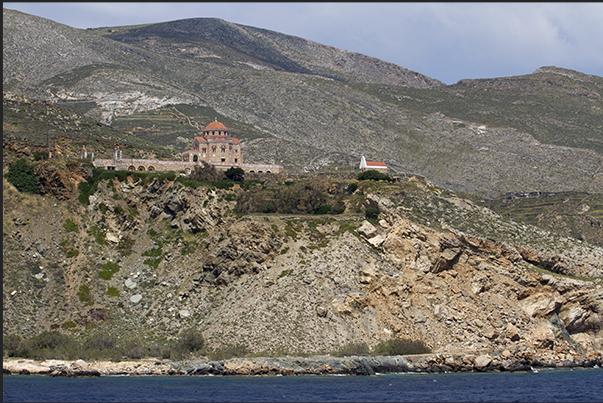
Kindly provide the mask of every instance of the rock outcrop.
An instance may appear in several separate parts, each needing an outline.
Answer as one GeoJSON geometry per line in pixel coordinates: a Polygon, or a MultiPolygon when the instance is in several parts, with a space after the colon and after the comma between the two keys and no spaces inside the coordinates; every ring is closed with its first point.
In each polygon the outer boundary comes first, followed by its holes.
{"type": "MultiPolygon", "coordinates": [[[[64,201],[35,199],[38,205],[25,216],[18,208],[25,197],[5,189],[5,204],[11,207],[5,218],[5,332],[30,337],[43,329],[71,329],[81,336],[97,331],[130,337],[139,334],[170,338],[186,327],[200,328],[210,350],[241,344],[255,355],[277,356],[332,353],[350,343],[365,343],[371,348],[393,337],[423,341],[440,358],[420,370],[521,370],[532,364],[555,366],[566,361],[588,366],[601,355],[603,344],[602,330],[603,294],[600,281],[543,271],[532,264],[536,250],[411,221],[396,205],[397,196],[366,194],[365,204],[378,208],[380,221],[368,221],[358,214],[330,216],[235,215],[235,194],[243,189],[218,189],[210,186],[188,187],[168,179],[135,180],[133,175],[127,181],[101,181],[86,207],[64,201]],[[67,217],[74,222],[71,227],[65,225],[67,217]]],[[[329,364],[333,369],[282,364],[282,374],[310,369],[327,373],[366,373],[405,369],[405,364],[370,357],[369,362],[329,364]]],[[[200,362],[183,373],[247,373],[224,364],[217,370],[208,362],[200,362]]],[[[601,273],[601,262],[582,263],[588,273],[601,273]]],[[[277,371],[250,365],[249,373],[277,371]]]]}

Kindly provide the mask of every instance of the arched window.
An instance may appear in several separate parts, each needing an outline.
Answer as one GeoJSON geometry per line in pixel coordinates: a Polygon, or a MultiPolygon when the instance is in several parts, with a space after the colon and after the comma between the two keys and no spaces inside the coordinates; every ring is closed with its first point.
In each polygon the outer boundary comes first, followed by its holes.
{"type": "Polygon", "coordinates": [[[128,169],[130,171],[135,171],[135,167],[133,166],[129,166],[128,169]]]}
{"type": "Polygon", "coordinates": [[[199,161],[198,160],[198,155],[194,154],[196,155],[193,155],[193,162],[199,161]]]}
{"type": "Polygon", "coordinates": [[[155,168],[153,166],[149,166],[148,169],[148,171],[155,171],[155,168]]]}
{"type": "Polygon", "coordinates": [[[145,171],[145,167],[143,166],[139,166],[138,169],[138,171],[145,171]]]}

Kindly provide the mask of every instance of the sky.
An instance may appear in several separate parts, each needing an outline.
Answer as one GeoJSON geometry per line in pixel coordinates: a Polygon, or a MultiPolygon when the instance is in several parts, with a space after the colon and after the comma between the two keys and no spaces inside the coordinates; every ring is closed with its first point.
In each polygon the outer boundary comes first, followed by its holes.
{"type": "Polygon", "coordinates": [[[344,2],[242,3],[176,2],[120,3],[104,2],[66,3],[4,2],[2,7],[42,17],[76,28],[94,28],[164,22],[190,18],[220,18],[229,22],[267,29],[378,58],[453,85],[461,79],[506,77],[529,74],[544,66],[556,66],[603,77],[603,3],[523,3],[441,3],[372,2],[348,3],[344,2]]]}

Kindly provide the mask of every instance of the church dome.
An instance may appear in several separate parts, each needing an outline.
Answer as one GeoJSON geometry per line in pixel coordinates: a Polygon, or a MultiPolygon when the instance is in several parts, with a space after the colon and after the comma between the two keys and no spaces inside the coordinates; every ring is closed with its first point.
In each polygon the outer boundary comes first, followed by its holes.
{"type": "Polygon", "coordinates": [[[223,130],[228,131],[228,129],[221,123],[216,120],[217,121],[212,122],[208,125],[206,127],[204,130],[204,131],[213,130],[223,130]]]}

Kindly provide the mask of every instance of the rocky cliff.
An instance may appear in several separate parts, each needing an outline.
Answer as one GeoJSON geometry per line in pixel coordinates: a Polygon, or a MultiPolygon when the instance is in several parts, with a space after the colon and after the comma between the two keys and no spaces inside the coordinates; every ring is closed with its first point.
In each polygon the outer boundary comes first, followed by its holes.
{"type": "MultiPolygon", "coordinates": [[[[363,200],[359,210],[351,204],[344,214],[330,216],[255,214],[235,214],[238,193],[249,191],[236,185],[225,190],[214,186],[190,187],[158,175],[138,178],[131,174],[126,180],[102,180],[84,207],[76,199],[22,194],[4,181],[4,272],[3,285],[4,333],[30,337],[46,329],[56,329],[85,339],[98,332],[115,335],[124,342],[134,339],[144,345],[173,338],[181,329],[192,327],[201,330],[210,350],[239,344],[255,355],[327,354],[353,343],[365,343],[371,347],[395,337],[421,340],[436,354],[470,354],[487,357],[538,359],[549,362],[600,357],[603,349],[601,326],[603,311],[603,250],[566,237],[564,246],[549,233],[509,222],[491,212],[414,177],[394,184],[361,184],[353,200],[363,200]],[[446,207],[449,215],[432,224],[418,220],[413,212],[446,207]],[[462,227],[453,221],[464,213],[500,235],[492,239],[484,229],[462,227]],[[367,206],[379,210],[379,221],[367,221],[361,213],[367,206]],[[410,200],[424,200],[411,208],[404,204],[410,200]]],[[[269,181],[284,181],[288,178],[273,177],[255,184],[261,187],[269,181]]]]}

